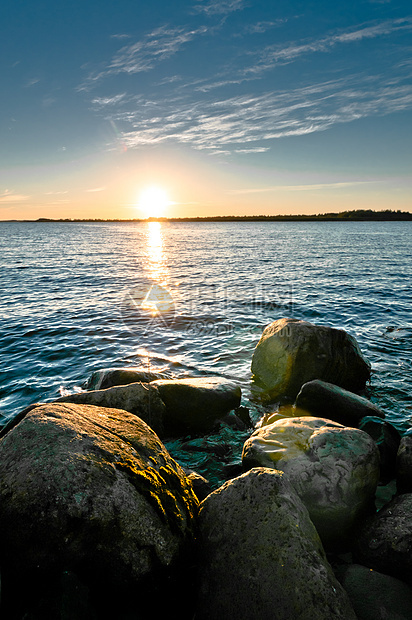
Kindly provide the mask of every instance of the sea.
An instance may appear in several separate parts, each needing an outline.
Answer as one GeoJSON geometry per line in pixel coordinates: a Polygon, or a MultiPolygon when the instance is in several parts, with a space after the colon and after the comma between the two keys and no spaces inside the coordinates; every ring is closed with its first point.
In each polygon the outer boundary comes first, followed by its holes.
{"type": "MultiPolygon", "coordinates": [[[[242,406],[247,408],[253,425],[276,406],[261,401],[254,392],[250,368],[253,352],[265,326],[279,318],[290,317],[345,330],[356,338],[362,351],[372,364],[372,376],[365,395],[385,411],[387,419],[403,434],[412,429],[412,355],[411,272],[412,222],[257,222],[166,222],[147,221],[143,222],[0,222],[0,426],[33,402],[49,402],[63,395],[81,391],[93,371],[106,368],[134,367],[163,373],[170,378],[217,376],[239,383],[242,391],[242,406]]],[[[240,430],[224,424],[207,436],[165,440],[165,445],[180,464],[207,477],[215,488],[240,466],[243,443],[254,427],[240,430]]]]}

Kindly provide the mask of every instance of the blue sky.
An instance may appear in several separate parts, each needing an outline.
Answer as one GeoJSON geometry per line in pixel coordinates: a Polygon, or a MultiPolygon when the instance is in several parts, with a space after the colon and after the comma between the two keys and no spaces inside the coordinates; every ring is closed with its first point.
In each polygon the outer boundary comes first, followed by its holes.
{"type": "Polygon", "coordinates": [[[0,6],[1,35],[0,219],[50,217],[140,217],[139,192],[154,184],[168,195],[167,216],[276,213],[312,213],[359,208],[412,210],[412,5],[394,0],[359,0],[355,2],[268,2],[237,0],[200,0],[144,3],[136,0],[65,2],[8,0],[0,6]]]}

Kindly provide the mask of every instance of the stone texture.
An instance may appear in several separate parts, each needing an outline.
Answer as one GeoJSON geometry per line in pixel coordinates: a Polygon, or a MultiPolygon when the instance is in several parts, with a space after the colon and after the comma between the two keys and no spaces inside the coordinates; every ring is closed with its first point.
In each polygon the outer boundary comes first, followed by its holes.
{"type": "Polygon", "coordinates": [[[295,402],[296,406],[305,410],[311,415],[315,417],[321,417],[333,420],[347,426],[359,427],[360,420],[366,416],[373,416],[381,418],[385,418],[385,413],[378,407],[365,398],[330,383],[319,380],[314,380],[304,384],[298,394],[295,402]]]}
{"type": "Polygon", "coordinates": [[[166,377],[161,373],[152,372],[142,368],[107,368],[94,371],[86,383],[85,386],[87,390],[99,390],[121,385],[126,385],[139,382],[146,383],[160,379],[164,379],[166,377]]]}
{"type": "Polygon", "coordinates": [[[347,596],[336,579],[326,559],[320,540],[304,506],[282,472],[261,468],[257,468],[225,484],[202,502],[199,515],[199,597],[195,620],[252,620],[269,618],[279,620],[336,620],[356,620],[347,596]]]}
{"type": "Polygon", "coordinates": [[[358,562],[371,568],[394,576],[412,583],[412,494],[408,493],[396,497],[365,523],[360,532],[356,542],[355,556],[358,562]]]}
{"type": "Polygon", "coordinates": [[[256,431],[244,444],[242,459],[245,468],[260,466],[269,467],[284,471],[308,510],[325,546],[344,542],[358,522],[373,505],[374,496],[379,476],[379,455],[377,447],[369,435],[357,429],[346,427],[326,419],[310,417],[297,417],[275,422],[256,431]]]}
{"type": "Polygon", "coordinates": [[[335,384],[348,390],[356,392],[363,389],[370,376],[370,363],[363,357],[355,339],[344,331],[324,326],[314,325],[308,322],[285,318],[275,321],[266,327],[254,351],[251,369],[255,379],[264,389],[270,398],[275,399],[286,397],[293,401],[304,383],[317,379],[335,384]]]}
{"type": "Polygon", "coordinates": [[[4,576],[10,589],[15,584],[17,590],[8,592],[14,606],[29,596],[36,598],[55,577],[66,570],[73,571],[101,604],[106,605],[120,592],[119,604],[130,595],[139,601],[157,605],[159,594],[169,596],[168,605],[173,607],[173,591],[186,602],[186,577],[182,572],[187,550],[193,539],[194,518],[198,503],[191,486],[179,465],[172,459],[154,432],[140,418],[121,410],[54,402],[34,409],[0,441],[0,554],[4,576]]]}
{"type": "Polygon", "coordinates": [[[358,620],[410,620],[412,616],[412,589],[404,582],[361,565],[353,564],[336,570],[336,576],[348,594],[358,620]]]}
{"type": "Polygon", "coordinates": [[[59,398],[54,402],[94,405],[94,406],[119,409],[129,412],[139,417],[144,421],[161,437],[164,435],[164,417],[166,410],[165,406],[159,395],[158,389],[151,383],[147,384],[139,383],[134,383],[124,386],[117,386],[102,390],[96,390],[83,392],[72,394],[59,398]]]}
{"type": "Polygon", "coordinates": [[[396,463],[396,471],[397,485],[399,492],[406,493],[412,492],[412,435],[405,435],[401,439],[397,454],[396,463]]]}
{"type": "Polygon", "coordinates": [[[235,382],[217,377],[200,377],[189,379],[153,381],[150,385],[156,388],[166,406],[164,421],[165,432],[173,435],[190,432],[199,433],[210,431],[218,419],[224,416],[230,411],[239,407],[241,398],[241,389],[235,382]]]}

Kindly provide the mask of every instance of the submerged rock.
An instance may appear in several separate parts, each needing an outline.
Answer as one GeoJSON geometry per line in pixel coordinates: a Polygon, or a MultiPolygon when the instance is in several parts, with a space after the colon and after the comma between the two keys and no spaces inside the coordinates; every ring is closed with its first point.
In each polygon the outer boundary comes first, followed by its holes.
{"type": "Polygon", "coordinates": [[[395,578],[358,564],[353,564],[336,570],[336,576],[348,594],[358,620],[410,620],[412,616],[412,589],[405,583],[395,578]]]}
{"type": "Polygon", "coordinates": [[[320,379],[351,391],[357,392],[365,387],[366,382],[370,377],[371,365],[363,356],[355,339],[343,330],[317,325],[294,319],[283,318],[272,323],[265,328],[253,355],[251,370],[257,382],[262,385],[269,397],[275,399],[286,397],[292,400],[296,397],[303,384],[316,379],[320,379]]]}
{"type": "Polygon", "coordinates": [[[126,599],[151,607],[155,617],[164,595],[171,610],[178,599],[182,611],[187,600],[187,574],[184,569],[188,547],[193,541],[194,517],[198,503],[191,486],[179,465],[172,459],[154,432],[139,418],[121,410],[66,403],[54,403],[40,406],[32,411],[0,441],[0,528],[3,534],[0,540],[0,556],[8,591],[3,591],[9,605],[24,606],[44,590],[45,584],[52,583],[65,569],[74,572],[93,595],[95,603],[104,607],[114,604],[120,609],[126,599]]]}
{"type": "Polygon", "coordinates": [[[165,378],[164,374],[152,372],[141,368],[107,368],[94,371],[85,384],[86,390],[97,390],[106,389],[114,386],[125,385],[138,382],[145,383],[165,378]]]}
{"type": "Polygon", "coordinates": [[[252,620],[268,618],[279,620],[304,620],[315,618],[319,620],[356,620],[355,616],[346,594],[335,577],[327,561],[317,533],[303,504],[286,478],[281,472],[263,468],[257,468],[226,483],[202,502],[199,515],[199,596],[196,615],[196,620],[252,620]]]}
{"type": "Polygon", "coordinates": [[[412,585],[412,492],[396,497],[365,523],[360,532],[356,542],[356,551],[355,556],[358,562],[369,567],[407,581],[412,585]]]}
{"type": "Polygon", "coordinates": [[[357,429],[346,427],[326,419],[310,417],[299,417],[277,421],[254,432],[244,445],[242,457],[243,464],[246,468],[259,466],[270,467],[284,472],[307,508],[324,544],[330,545],[343,544],[359,521],[372,506],[379,476],[379,455],[377,447],[368,434],[357,429]]]}
{"type": "Polygon", "coordinates": [[[163,436],[164,426],[164,416],[166,409],[156,387],[151,383],[147,384],[139,383],[133,383],[125,386],[117,386],[102,390],[96,390],[72,394],[59,398],[54,402],[61,403],[67,403],[84,404],[110,408],[121,409],[137,416],[149,425],[159,436],[163,436]]]}
{"type": "Polygon", "coordinates": [[[344,425],[357,427],[364,416],[375,416],[383,419],[386,415],[380,408],[368,400],[349,391],[327,382],[319,380],[314,380],[304,384],[298,394],[295,402],[296,406],[306,410],[314,417],[320,417],[331,419],[344,425]]]}
{"type": "Polygon", "coordinates": [[[164,424],[165,432],[172,435],[190,432],[199,433],[210,431],[218,420],[240,405],[241,395],[241,390],[237,383],[218,377],[199,377],[190,379],[170,380],[153,381],[150,385],[156,388],[166,407],[164,415],[164,424]]]}

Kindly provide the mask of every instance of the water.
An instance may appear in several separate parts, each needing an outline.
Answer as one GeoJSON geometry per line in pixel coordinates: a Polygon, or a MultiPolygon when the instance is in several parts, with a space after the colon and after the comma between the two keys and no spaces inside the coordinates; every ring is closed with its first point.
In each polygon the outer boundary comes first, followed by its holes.
{"type": "MultiPolygon", "coordinates": [[[[374,368],[368,396],[385,410],[388,418],[402,433],[411,427],[412,347],[410,249],[412,245],[412,222],[338,222],[58,223],[0,222],[1,271],[0,332],[0,414],[5,421],[33,402],[52,400],[62,394],[79,390],[92,371],[103,367],[138,366],[166,372],[171,377],[217,375],[237,380],[242,388],[242,404],[250,408],[254,423],[263,414],[263,407],[252,400],[250,390],[250,366],[253,350],[265,325],[285,316],[345,329],[355,337],[374,368]],[[143,297],[153,284],[171,293],[169,321],[150,320],[150,314],[138,313],[133,303],[143,297]]],[[[193,439],[166,443],[173,456],[183,464],[194,467],[217,483],[221,481],[223,466],[238,463],[245,434],[225,427],[205,440],[193,439]]]]}

